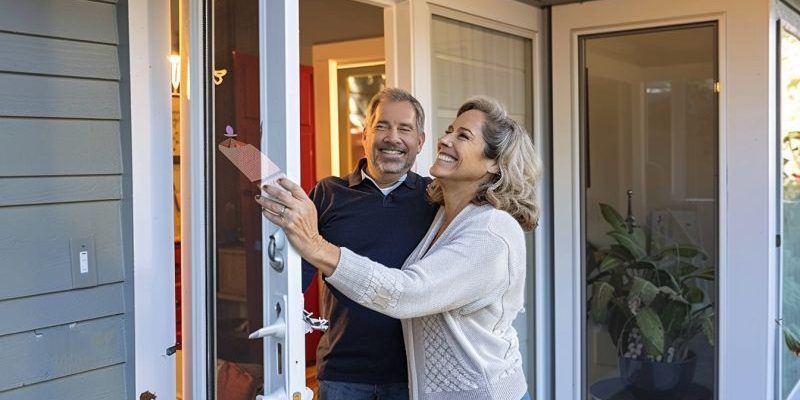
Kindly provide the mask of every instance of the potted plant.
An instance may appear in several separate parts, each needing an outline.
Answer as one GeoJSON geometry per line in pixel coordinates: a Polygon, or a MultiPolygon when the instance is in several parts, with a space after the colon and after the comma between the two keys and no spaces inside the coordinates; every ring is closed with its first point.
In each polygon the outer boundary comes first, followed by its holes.
{"type": "Polygon", "coordinates": [[[696,359],[688,347],[693,338],[702,334],[713,347],[714,304],[696,284],[698,280],[714,281],[715,268],[702,266],[708,258],[704,250],[693,244],[658,244],[647,229],[636,224],[631,212],[629,191],[628,217],[624,219],[612,206],[600,203],[600,212],[611,229],[607,233],[614,243],[601,249],[588,245],[587,284],[591,288],[588,303],[588,316],[593,322],[605,327],[618,351],[621,380],[636,394],[646,399],[674,398],[687,389],[693,378],[696,359]]]}

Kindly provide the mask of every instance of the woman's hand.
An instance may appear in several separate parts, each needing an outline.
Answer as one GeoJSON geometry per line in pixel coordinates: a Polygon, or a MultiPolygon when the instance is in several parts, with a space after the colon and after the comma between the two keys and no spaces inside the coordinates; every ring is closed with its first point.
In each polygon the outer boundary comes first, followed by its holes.
{"type": "Polygon", "coordinates": [[[256,196],[256,201],[262,206],[262,213],[269,221],[283,229],[288,240],[303,258],[316,267],[327,276],[333,273],[339,258],[339,248],[326,241],[318,232],[318,220],[316,207],[300,186],[286,178],[282,178],[277,181],[280,186],[264,185],[263,189],[269,196],[256,196]]]}

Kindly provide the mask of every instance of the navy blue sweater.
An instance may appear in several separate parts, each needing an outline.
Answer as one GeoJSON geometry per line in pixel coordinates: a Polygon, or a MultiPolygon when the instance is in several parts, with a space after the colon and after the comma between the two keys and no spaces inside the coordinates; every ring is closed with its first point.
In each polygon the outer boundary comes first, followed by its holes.
{"type": "MultiPolygon", "coordinates": [[[[388,267],[400,268],[427,231],[438,207],[426,201],[425,190],[431,179],[409,172],[405,181],[385,197],[370,180],[362,180],[361,169],[365,166],[363,158],[355,171],[343,178],[329,177],[320,181],[310,194],[318,210],[319,232],[326,240],[337,246],[345,247],[388,267]]],[[[321,314],[330,319],[330,328],[321,338],[317,352],[317,377],[321,380],[374,384],[398,383],[407,382],[407,365],[400,322],[357,304],[326,283],[323,292],[323,308],[321,314]]],[[[303,288],[307,288],[314,277],[315,268],[303,261],[303,288]]]]}

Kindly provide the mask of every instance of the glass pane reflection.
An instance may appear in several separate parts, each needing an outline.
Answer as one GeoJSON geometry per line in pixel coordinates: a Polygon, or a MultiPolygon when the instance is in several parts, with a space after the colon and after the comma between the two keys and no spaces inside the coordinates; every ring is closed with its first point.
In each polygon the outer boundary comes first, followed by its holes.
{"type": "Polygon", "coordinates": [[[582,38],[583,71],[584,221],[586,252],[587,318],[586,339],[587,391],[591,398],[606,399],[712,399],[714,390],[717,239],[717,176],[716,25],[708,24],[582,38]]]}

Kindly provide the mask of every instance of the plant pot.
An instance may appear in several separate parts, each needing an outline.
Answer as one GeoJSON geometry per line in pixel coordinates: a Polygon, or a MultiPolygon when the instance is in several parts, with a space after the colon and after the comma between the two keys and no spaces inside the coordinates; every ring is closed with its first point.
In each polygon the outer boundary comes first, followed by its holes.
{"type": "Polygon", "coordinates": [[[687,359],[682,361],[669,363],[619,357],[619,368],[621,380],[638,399],[657,400],[663,400],[679,398],[687,391],[694,377],[696,366],[696,354],[689,352],[687,359]]]}

